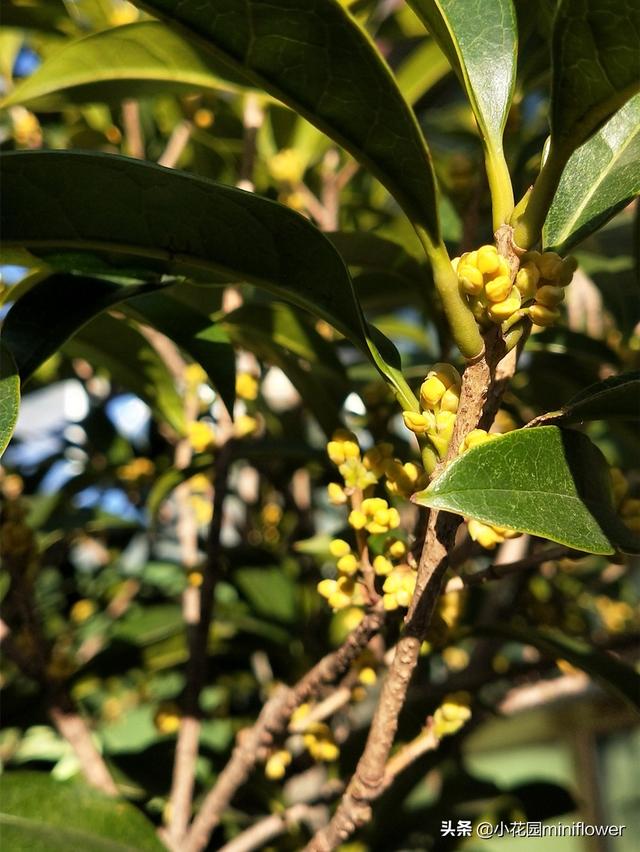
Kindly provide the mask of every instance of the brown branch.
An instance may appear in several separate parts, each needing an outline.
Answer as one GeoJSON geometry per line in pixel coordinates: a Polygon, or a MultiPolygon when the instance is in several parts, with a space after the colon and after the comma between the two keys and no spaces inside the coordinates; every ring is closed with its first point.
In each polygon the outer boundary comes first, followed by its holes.
{"type": "Polygon", "coordinates": [[[181,852],[201,852],[206,846],[213,831],[219,823],[222,813],[229,804],[239,786],[246,780],[256,764],[262,758],[265,749],[286,732],[289,720],[295,708],[315,695],[325,686],[334,682],[346,671],[381,627],[384,621],[384,611],[378,606],[369,611],[339,649],[321,659],[293,688],[282,687],[267,701],[253,727],[240,733],[230,759],[218,778],[215,785],[206,797],[185,839],[181,852]]]}
{"type": "MultiPolygon", "coordinates": [[[[399,713],[404,704],[410,679],[417,663],[420,647],[430,623],[448,565],[448,553],[453,550],[456,532],[462,520],[459,516],[431,510],[418,569],[415,594],[405,620],[405,632],[397,644],[395,654],[384,683],[365,747],[349,785],[329,825],[317,833],[306,848],[308,852],[328,852],[338,847],[358,828],[371,819],[371,803],[383,792],[385,767],[397,730],[399,713]]],[[[503,342],[495,329],[487,334],[483,356],[467,366],[463,377],[460,404],[453,436],[446,459],[436,470],[434,476],[438,475],[457,454],[461,442],[470,431],[478,426],[488,427],[494,419],[506,383],[515,368],[515,357],[506,356],[500,370],[500,362],[504,353],[503,342]],[[497,391],[492,385],[497,375],[500,387],[497,391]]]]}
{"type": "Polygon", "coordinates": [[[304,803],[299,803],[278,814],[273,814],[259,821],[219,849],[219,852],[250,852],[257,849],[264,849],[271,841],[299,823],[305,824],[312,832],[318,829],[327,819],[327,805],[312,805],[304,803]]]}
{"type": "Polygon", "coordinates": [[[145,145],[140,118],[139,103],[132,99],[127,99],[122,102],[122,118],[127,152],[129,156],[139,159],[145,159],[145,145]]]}
{"type": "Polygon", "coordinates": [[[478,585],[490,581],[495,580],[536,567],[545,562],[566,558],[577,559],[587,555],[564,546],[558,546],[538,550],[524,558],[513,562],[502,564],[494,563],[482,570],[469,574],[452,578],[446,585],[445,592],[459,591],[468,586],[478,585]]]}
{"type": "Polygon", "coordinates": [[[245,96],[245,104],[243,114],[243,120],[244,132],[242,156],[237,184],[238,188],[251,192],[255,190],[253,177],[256,154],[257,135],[264,119],[264,113],[258,95],[250,93],[245,96]]]}
{"type": "Polygon", "coordinates": [[[191,121],[187,120],[183,120],[176,125],[168,139],[166,147],[158,160],[158,164],[167,168],[173,168],[177,165],[178,161],[190,139],[193,129],[193,125],[191,121]]]}

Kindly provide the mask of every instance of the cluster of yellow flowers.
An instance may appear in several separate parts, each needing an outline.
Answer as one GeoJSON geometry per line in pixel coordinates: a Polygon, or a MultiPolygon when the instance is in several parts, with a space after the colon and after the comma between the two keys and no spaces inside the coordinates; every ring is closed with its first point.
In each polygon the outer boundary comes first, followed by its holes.
{"type": "Polygon", "coordinates": [[[159,705],[154,715],[154,724],[159,733],[169,735],[176,733],[180,727],[181,717],[181,713],[180,709],[176,703],[167,701],[159,705]]]}
{"type": "Polygon", "coordinates": [[[378,592],[382,593],[385,608],[390,610],[409,605],[415,586],[415,570],[407,562],[407,549],[405,544],[394,532],[400,525],[400,513],[383,497],[370,496],[377,484],[383,480],[390,495],[407,497],[426,484],[426,476],[422,467],[414,462],[404,463],[393,456],[393,445],[381,442],[362,454],[356,435],[342,428],[336,432],[327,446],[329,458],[337,465],[345,484],[331,483],[328,487],[329,501],[335,505],[345,505],[349,510],[348,521],[359,543],[359,552],[362,552],[363,534],[386,537],[377,543],[376,554],[369,565],[369,555],[364,566],[361,558],[344,539],[335,539],[330,544],[330,553],[336,561],[337,579],[324,579],[318,585],[318,591],[335,611],[364,606],[371,600],[365,584],[364,568],[372,573],[373,579],[384,578],[378,592]]]}
{"type": "Polygon", "coordinates": [[[565,298],[564,288],[570,284],[578,262],[571,256],[564,258],[552,251],[541,252],[529,251],[521,259],[521,263],[515,282],[524,306],[522,313],[528,315],[534,324],[545,327],[553,325],[560,317],[558,306],[565,298]]]}
{"type": "Polygon", "coordinates": [[[578,264],[573,257],[562,258],[557,253],[549,251],[545,252],[531,251],[524,254],[514,283],[507,260],[499,254],[495,245],[484,245],[474,251],[466,253],[452,262],[457,272],[459,284],[479,324],[485,328],[493,324],[501,325],[504,332],[523,317],[527,316],[538,326],[550,326],[560,318],[558,306],[564,298],[564,289],[571,281],[578,264]]]}
{"type": "MultiPolygon", "coordinates": [[[[326,723],[319,721],[311,721],[304,723],[312,708],[310,704],[305,703],[298,706],[291,716],[290,724],[294,731],[301,731],[302,737],[302,743],[309,754],[315,761],[328,763],[337,760],[340,752],[330,727],[326,723]]],[[[265,765],[265,776],[272,780],[281,780],[292,761],[292,754],[289,748],[274,750],[268,758],[265,765]]]]}
{"type": "Polygon", "coordinates": [[[460,399],[461,385],[461,376],[454,366],[444,363],[438,363],[427,375],[420,389],[420,397],[421,411],[403,411],[403,417],[406,427],[418,436],[426,436],[436,450],[441,459],[445,458],[453,433],[460,399]]]}
{"type": "Polygon", "coordinates": [[[155,470],[155,465],[150,459],[143,457],[138,457],[123,465],[117,468],[117,476],[123,481],[131,483],[135,483],[148,478],[152,476],[155,470]]]}
{"type": "Polygon", "coordinates": [[[462,728],[471,717],[470,700],[469,694],[465,692],[457,692],[446,696],[440,706],[435,712],[433,716],[433,729],[435,734],[439,739],[445,736],[452,735],[462,728]]]}
{"type": "MultiPolygon", "coordinates": [[[[483,548],[491,550],[507,539],[518,537],[521,533],[508,528],[490,524],[472,518],[468,520],[468,531],[471,538],[479,543],[483,548]]],[[[475,429],[466,436],[459,450],[460,454],[472,448],[493,440],[499,436],[480,429],[475,429]]]]}

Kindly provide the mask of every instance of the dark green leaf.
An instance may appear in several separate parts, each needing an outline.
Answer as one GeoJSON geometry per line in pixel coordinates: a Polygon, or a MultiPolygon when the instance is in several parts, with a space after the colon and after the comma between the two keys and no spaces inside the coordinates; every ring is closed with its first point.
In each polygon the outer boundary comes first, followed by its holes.
{"type": "Polygon", "coordinates": [[[1,779],[2,803],[0,807],[0,822],[3,846],[13,852],[70,852],[74,850],[91,850],[97,852],[159,852],[164,848],[156,837],[154,828],[135,807],[124,801],[110,798],[96,791],[83,782],[59,782],[45,772],[6,772],[1,779]]]}
{"type": "Polygon", "coordinates": [[[3,454],[12,436],[18,417],[20,401],[20,381],[17,367],[11,352],[4,344],[0,341],[0,456],[3,454]]]}
{"type": "Polygon", "coordinates": [[[208,317],[173,297],[168,293],[148,293],[129,299],[123,307],[124,312],[152,326],[172,340],[205,370],[212,384],[216,388],[229,412],[233,412],[235,397],[235,353],[228,335],[220,325],[212,322],[208,317]]]}
{"type": "Polygon", "coordinates": [[[424,22],[445,53],[466,91],[479,127],[486,152],[488,173],[495,204],[495,195],[501,191],[509,193],[510,198],[504,198],[502,205],[502,222],[512,212],[513,202],[508,172],[504,160],[502,138],[515,84],[517,48],[517,33],[515,13],[511,0],[409,0],[409,4],[424,22]]]}
{"type": "Polygon", "coordinates": [[[286,623],[294,622],[296,613],[295,587],[291,580],[284,574],[281,568],[275,568],[262,567],[260,568],[242,568],[235,572],[234,579],[237,584],[257,614],[271,618],[286,623]]]}
{"type": "MultiPolygon", "coordinates": [[[[346,268],[325,237],[304,218],[276,203],[245,192],[146,163],[111,155],[55,152],[19,152],[2,155],[2,240],[9,245],[30,246],[41,254],[54,249],[71,249],[132,256],[165,270],[228,276],[227,280],[250,281],[322,317],[365,348],[361,317],[346,268]]],[[[81,253],[73,258],[76,268],[83,262],[81,253]]]]}
{"type": "Polygon", "coordinates": [[[158,21],[142,21],[91,34],[68,44],[48,58],[34,73],[18,84],[2,102],[2,108],[23,103],[36,110],[57,110],[69,102],[83,103],[101,101],[119,104],[123,98],[139,97],[169,92],[205,92],[234,89],[243,83],[233,71],[158,21]]]}
{"type": "Polygon", "coordinates": [[[551,113],[550,118],[552,141],[552,147],[572,151],[578,147],[640,88],[638,45],[640,41],[640,5],[634,0],[561,0],[555,19],[552,49],[553,72],[551,113]]]}
{"type": "Polygon", "coordinates": [[[589,420],[640,419],[640,372],[631,372],[609,378],[585,389],[574,397],[559,411],[548,413],[534,419],[528,426],[553,423],[575,423],[589,420]]]}
{"type": "Polygon", "coordinates": [[[142,335],[124,321],[116,319],[105,313],[94,318],[63,346],[63,350],[68,356],[86,359],[95,369],[102,368],[107,370],[114,381],[146,402],[160,419],[168,423],[181,435],[184,430],[184,412],[181,398],[175,387],[173,379],[164,363],[142,335]]]}
{"type": "Polygon", "coordinates": [[[603,224],[640,193],[640,94],[632,98],[590,139],[578,150],[573,153],[565,168],[543,228],[544,246],[564,253],[603,224]]]}
{"type": "Polygon", "coordinates": [[[110,281],[59,273],[41,281],[27,291],[9,310],[2,327],[2,340],[11,351],[16,362],[21,381],[23,385],[43,362],[57,351],[65,341],[96,315],[129,297],[149,289],[152,285],[124,286],[110,281]]]}
{"type": "Polygon", "coordinates": [[[137,0],[136,4],[168,22],[170,26],[230,63],[239,72],[298,112],[348,150],[378,177],[414,221],[424,226],[435,242],[439,242],[434,178],[428,152],[412,111],[403,98],[391,73],[367,35],[337,0],[290,0],[266,3],[262,0],[225,0],[223,5],[193,0],[175,4],[174,0],[137,0]]]}
{"type": "Polygon", "coordinates": [[[581,669],[619,697],[631,704],[636,710],[640,709],[640,675],[630,666],[626,665],[607,652],[596,650],[580,640],[565,635],[554,629],[542,627],[536,628],[494,625],[479,628],[481,633],[493,636],[503,636],[535,647],[551,659],[564,659],[577,668],[581,669]]]}
{"type": "Polygon", "coordinates": [[[615,515],[607,465],[601,453],[584,434],[552,426],[542,426],[537,428],[516,430],[466,452],[451,463],[427,489],[412,497],[418,504],[446,510],[555,541],[588,553],[612,554],[616,547],[633,550],[638,546],[636,540],[615,515]]]}

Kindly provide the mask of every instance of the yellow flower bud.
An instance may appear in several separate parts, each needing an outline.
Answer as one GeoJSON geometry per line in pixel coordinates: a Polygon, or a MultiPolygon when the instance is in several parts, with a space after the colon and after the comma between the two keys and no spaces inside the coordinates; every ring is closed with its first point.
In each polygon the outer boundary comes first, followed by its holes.
{"type": "Polygon", "coordinates": [[[393,565],[390,560],[381,555],[377,555],[373,561],[373,567],[377,576],[388,576],[393,570],[393,565]]]}
{"type": "Polygon", "coordinates": [[[492,526],[484,523],[475,519],[470,519],[468,523],[468,531],[471,538],[479,543],[484,549],[494,549],[496,545],[503,542],[505,537],[492,526]]]}
{"type": "Polygon", "coordinates": [[[397,600],[395,594],[391,594],[385,593],[383,596],[383,608],[387,611],[392,611],[398,609],[399,605],[397,600]]]}
{"type": "Polygon", "coordinates": [[[335,558],[339,558],[346,555],[350,553],[351,551],[350,545],[345,541],[341,539],[335,539],[330,542],[329,549],[331,555],[335,558]]]}
{"type": "Polygon", "coordinates": [[[344,505],[347,501],[347,497],[342,487],[337,483],[329,483],[327,490],[329,502],[334,505],[344,505]]]}
{"type": "Polygon", "coordinates": [[[527,301],[535,296],[537,284],[540,278],[540,274],[536,265],[532,263],[525,263],[519,270],[516,276],[515,283],[518,290],[520,291],[523,301],[527,301]]]}
{"type": "Polygon", "coordinates": [[[559,310],[550,308],[540,304],[535,304],[527,309],[527,311],[533,323],[543,327],[551,326],[560,319],[561,314],[559,310]]]}
{"type": "Polygon", "coordinates": [[[494,245],[482,245],[477,251],[476,267],[484,274],[490,275],[496,272],[499,267],[499,257],[497,249],[494,245]]]}
{"type": "MultiPolygon", "coordinates": [[[[388,552],[391,557],[398,559],[402,558],[406,553],[406,546],[404,542],[400,540],[396,540],[388,548],[388,552]]],[[[375,562],[374,565],[375,568],[375,562]]]]}
{"type": "Polygon", "coordinates": [[[202,421],[188,423],[187,430],[187,438],[191,446],[195,452],[203,452],[214,444],[215,434],[211,425],[202,421]]]}
{"type": "Polygon", "coordinates": [[[337,589],[337,584],[336,580],[330,579],[322,579],[317,585],[317,590],[320,595],[325,598],[329,599],[331,595],[335,593],[337,589]]]}
{"type": "Polygon", "coordinates": [[[300,152],[297,148],[285,148],[280,151],[269,159],[267,165],[270,173],[276,181],[293,185],[297,184],[301,180],[304,173],[305,167],[304,161],[300,152]]]}
{"type": "Polygon", "coordinates": [[[544,285],[537,290],[535,297],[537,303],[553,309],[562,301],[564,300],[565,294],[562,287],[550,285],[544,285]]]}
{"type": "Polygon", "coordinates": [[[347,440],[340,441],[332,440],[327,445],[327,452],[331,461],[338,466],[342,465],[349,459],[359,459],[360,455],[360,450],[358,445],[355,441],[347,440]]]}
{"type": "Polygon", "coordinates": [[[258,428],[258,423],[257,419],[248,415],[241,415],[234,420],[234,434],[236,438],[241,439],[249,436],[255,433],[258,428]]]}
{"type": "Polygon", "coordinates": [[[70,618],[74,623],[79,624],[89,619],[96,612],[96,604],[92,601],[88,599],[82,599],[74,603],[70,611],[70,618]]]}
{"type": "Polygon", "coordinates": [[[405,426],[416,435],[424,434],[428,431],[430,424],[429,420],[425,415],[418,412],[410,411],[404,411],[402,416],[405,426]]]}
{"type": "Polygon", "coordinates": [[[348,522],[354,529],[359,530],[364,528],[367,522],[367,517],[362,511],[358,510],[352,510],[348,517],[348,522]]]}
{"type": "Polygon", "coordinates": [[[400,516],[398,510],[393,507],[389,509],[388,524],[388,529],[396,529],[400,524],[400,516]]]}
{"type": "Polygon", "coordinates": [[[446,390],[440,402],[440,407],[441,411],[451,412],[455,414],[458,410],[460,398],[460,393],[461,389],[459,385],[453,385],[446,390]]]}
{"type": "Polygon", "coordinates": [[[569,256],[563,259],[560,270],[557,276],[557,283],[561,286],[566,286],[571,283],[574,274],[577,269],[578,265],[576,258],[572,256],[569,256]]]}
{"type": "Polygon", "coordinates": [[[257,379],[251,374],[245,372],[237,374],[236,383],[236,393],[239,398],[251,401],[255,400],[258,396],[259,384],[257,379]]]}
{"type": "Polygon", "coordinates": [[[509,296],[512,286],[509,276],[500,276],[487,282],[484,289],[487,298],[492,302],[502,302],[509,296]]]}
{"type": "Polygon", "coordinates": [[[445,696],[442,704],[435,712],[433,717],[434,729],[435,735],[440,738],[457,732],[471,718],[470,699],[468,693],[459,692],[445,696]]]}
{"type": "Polygon", "coordinates": [[[481,293],[484,281],[481,271],[468,263],[464,263],[459,266],[457,271],[460,285],[463,291],[470,295],[478,295],[481,293]]]}
{"type": "Polygon", "coordinates": [[[187,580],[189,585],[193,587],[198,588],[202,585],[204,577],[200,571],[190,571],[187,576],[187,580]]]}
{"type": "Polygon", "coordinates": [[[562,258],[555,252],[544,252],[541,256],[537,264],[542,277],[548,281],[554,281],[560,272],[562,265],[562,258]]]}
{"type": "Polygon", "coordinates": [[[420,397],[421,403],[424,408],[434,408],[439,402],[447,389],[447,385],[436,375],[430,375],[423,383],[420,389],[420,397]]]}
{"type": "Polygon", "coordinates": [[[291,763],[292,757],[288,751],[284,750],[280,750],[271,755],[268,759],[265,765],[265,776],[271,780],[281,780],[285,775],[287,766],[291,763]]]}
{"type": "Polygon", "coordinates": [[[159,707],[154,716],[154,724],[157,730],[162,734],[168,735],[176,733],[180,726],[181,717],[179,707],[173,702],[165,702],[159,707]]]}
{"type": "Polygon", "coordinates": [[[369,667],[365,667],[360,670],[358,675],[358,679],[362,684],[367,685],[374,685],[377,681],[377,676],[376,672],[373,668],[369,667]]]}
{"type": "Polygon", "coordinates": [[[497,436],[491,434],[484,430],[480,429],[474,429],[465,438],[460,448],[461,453],[492,440],[497,436]]]}
{"type": "Polygon", "coordinates": [[[507,319],[520,309],[521,299],[519,291],[514,287],[511,291],[511,295],[503,301],[492,304],[488,307],[487,312],[490,319],[495,322],[501,322],[507,319]]]}
{"type": "Polygon", "coordinates": [[[344,574],[351,575],[355,574],[357,572],[359,565],[357,558],[354,554],[349,553],[343,556],[338,560],[337,565],[338,570],[344,574]]]}

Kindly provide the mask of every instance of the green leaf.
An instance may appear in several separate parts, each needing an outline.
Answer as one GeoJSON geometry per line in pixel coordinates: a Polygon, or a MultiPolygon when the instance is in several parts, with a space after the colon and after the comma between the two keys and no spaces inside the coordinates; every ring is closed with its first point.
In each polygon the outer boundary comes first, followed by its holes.
{"type": "Polygon", "coordinates": [[[72,782],[58,782],[45,773],[19,771],[4,774],[1,781],[2,801],[0,808],[0,822],[3,845],[14,852],[68,852],[79,849],[105,852],[160,852],[163,848],[156,836],[153,825],[144,818],[138,809],[126,802],[108,797],[91,788],[84,781],[72,782]]]}
{"type": "Polygon", "coordinates": [[[602,225],[640,193],[640,95],[635,95],[599,131],[571,156],[565,168],[543,228],[543,245],[566,255],[568,250],[602,225]]]}
{"type": "Polygon", "coordinates": [[[640,41],[640,5],[634,0],[561,0],[555,18],[552,47],[552,95],[550,119],[552,147],[572,151],[588,139],[594,131],[640,89],[637,52],[640,41]]]}
{"type": "MultiPolygon", "coordinates": [[[[211,319],[165,292],[153,292],[131,297],[122,307],[124,312],[152,326],[169,338],[175,343],[205,370],[213,386],[217,390],[229,412],[233,412],[235,397],[235,353],[228,334],[219,324],[213,323],[211,319]]],[[[172,289],[177,290],[181,285],[175,285],[172,289]]]]}
{"type": "Polygon", "coordinates": [[[20,401],[20,381],[17,367],[11,352],[0,340],[0,456],[3,454],[12,436],[18,417],[20,401]]]}
{"type": "Polygon", "coordinates": [[[283,573],[282,568],[274,567],[262,567],[258,568],[241,568],[234,573],[234,580],[257,614],[286,623],[292,623],[296,616],[296,605],[295,586],[289,578],[283,573]]]}
{"type": "Polygon", "coordinates": [[[552,426],[516,430],[466,452],[451,463],[429,487],[412,498],[418,504],[446,510],[548,539],[588,553],[612,554],[616,547],[632,550],[638,547],[635,538],[615,515],[607,465],[601,453],[584,434],[552,426]]]}
{"type": "Polygon", "coordinates": [[[78,357],[107,370],[114,381],[139,397],[149,405],[159,419],[168,423],[179,434],[183,434],[185,426],[182,400],[175,387],[173,378],[162,360],[141,334],[125,322],[105,313],[96,317],[88,323],[64,345],[63,352],[71,357],[78,357]]]}
{"type": "Polygon", "coordinates": [[[493,624],[489,626],[482,625],[478,630],[479,633],[494,636],[501,636],[533,646],[551,659],[563,659],[601,683],[606,688],[630,704],[636,710],[640,709],[640,675],[630,666],[626,665],[607,652],[596,650],[580,640],[566,636],[555,629],[542,627],[534,628],[493,624]]]}
{"type": "Polygon", "coordinates": [[[528,427],[544,424],[557,423],[565,424],[583,422],[589,420],[640,419],[640,370],[611,377],[588,387],[572,398],[562,409],[539,416],[529,423],[528,427]]]}
{"type": "Polygon", "coordinates": [[[22,103],[36,110],[58,110],[68,102],[83,103],[100,101],[119,104],[123,98],[141,97],[170,92],[180,93],[237,90],[239,86],[246,85],[235,72],[161,23],[154,21],[141,21],[101,31],[68,43],[52,55],[31,75],[17,85],[0,104],[3,108],[22,103]]]}
{"type": "Polygon", "coordinates": [[[508,169],[504,160],[502,137],[515,86],[517,47],[517,31],[515,13],[511,0],[409,0],[409,4],[423,21],[446,55],[466,91],[480,130],[487,160],[487,169],[494,205],[494,227],[500,226],[513,210],[513,197],[508,169]]]}
{"type": "Polygon", "coordinates": [[[61,273],[55,274],[31,287],[9,310],[2,327],[2,341],[11,350],[23,385],[44,361],[56,352],[71,336],[96,315],[129,297],[147,290],[155,285],[124,286],[110,281],[61,273]]]}
{"type": "Polygon", "coordinates": [[[365,32],[337,0],[289,0],[266,3],[262,0],[226,0],[222,6],[193,0],[177,3],[172,0],[137,0],[136,4],[168,22],[172,28],[221,57],[258,86],[281,100],[343,146],[378,177],[412,220],[427,229],[434,243],[440,243],[434,176],[427,148],[412,111],[402,96],[388,67],[365,32]]]}
{"type": "MultiPolygon", "coordinates": [[[[52,152],[11,152],[0,157],[3,190],[1,232],[3,242],[10,246],[30,246],[40,254],[59,249],[90,251],[138,258],[167,272],[187,272],[253,283],[320,316],[365,348],[361,314],[346,267],[327,239],[305,218],[277,203],[211,181],[131,159],[103,154],[52,152]]],[[[83,254],[73,256],[75,269],[83,264],[83,254]]]]}

